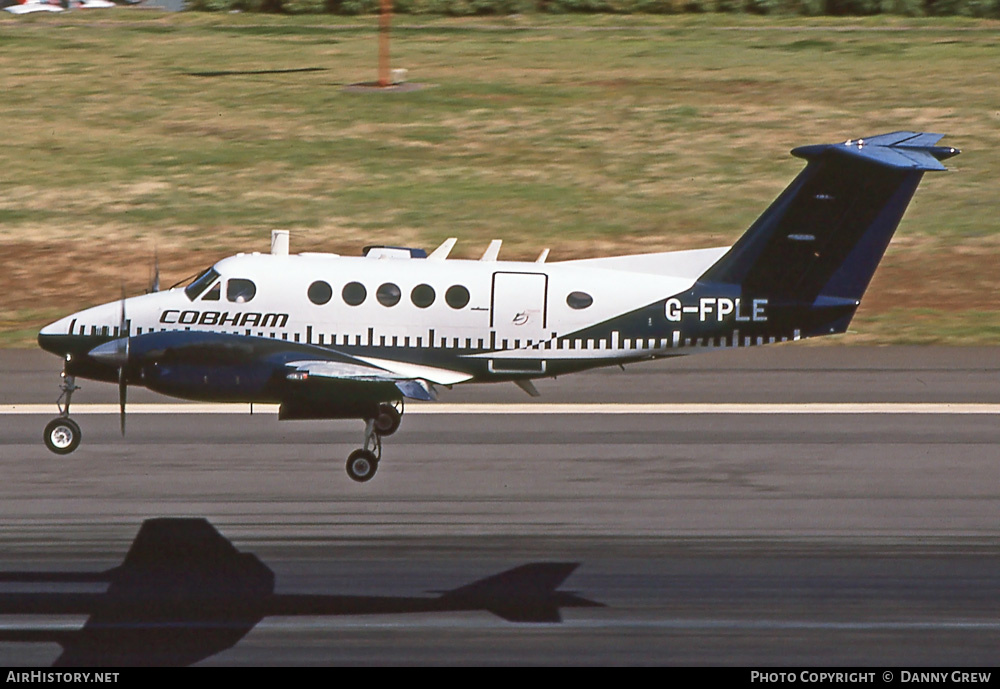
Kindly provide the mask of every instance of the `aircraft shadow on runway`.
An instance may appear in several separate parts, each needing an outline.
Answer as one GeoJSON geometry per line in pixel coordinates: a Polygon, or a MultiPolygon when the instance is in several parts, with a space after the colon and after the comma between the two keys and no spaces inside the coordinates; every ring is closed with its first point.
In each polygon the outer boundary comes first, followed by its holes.
{"type": "Polygon", "coordinates": [[[79,630],[0,630],[0,642],[58,642],[63,649],[54,666],[185,666],[202,660],[234,646],[267,615],[300,616],[387,614],[484,610],[514,623],[558,623],[562,607],[604,607],[572,592],[556,590],[580,563],[530,563],[433,596],[405,597],[274,594],[275,574],[253,554],[241,553],[205,519],[167,518],[145,520],[121,565],[102,572],[0,572],[0,582],[39,583],[108,582],[105,593],[0,593],[0,615],[89,614],[89,618],[79,630]]]}

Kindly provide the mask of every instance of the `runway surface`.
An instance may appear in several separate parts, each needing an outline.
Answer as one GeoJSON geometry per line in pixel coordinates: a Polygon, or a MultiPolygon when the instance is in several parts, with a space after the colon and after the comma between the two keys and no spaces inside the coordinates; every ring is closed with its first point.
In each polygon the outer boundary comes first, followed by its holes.
{"type": "MultiPolygon", "coordinates": [[[[131,414],[124,441],[114,413],[79,414],[84,445],[67,458],[49,454],[41,444],[41,430],[56,409],[59,361],[38,352],[0,352],[1,570],[94,572],[120,563],[144,520],[156,517],[204,517],[241,552],[252,554],[273,571],[276,593],[421,597],[529,563],[579,563],[560,588],[604,607],[566,607],[561,624],[512,622],[484,610],[443,611],[263,616],[232,648],[205,656],[204,664],[362,663],[866,665],[997,664],[1000,645],[1000,349],[795,347],[718,353],[540,381],[537,401],[512,385],[459,387],[442,395],[439,413],[407,413],[399,433],[387,439],[378,475],[368,484],[354,484],[344,473],[345,456],[361,442],[361,422],[281,422],[271,412],[131,414]],[[516,415],[468,406],[475,404],[524,405],[516,415]]],[[[57,643],[27,642],[26,623],[38,634],[78,629],[87,615],[0,615],[0,642],[0,663],[51,664],[61,653],[57,643]]],[[[116,404],[115,387],[84,381],[73,405],[116,404]]],[[[173,401],[141,391],[129,392],[135,406],[173,401]]],[[[0,583],[0,592],[35,591],[36,582],[0,583]]]]}

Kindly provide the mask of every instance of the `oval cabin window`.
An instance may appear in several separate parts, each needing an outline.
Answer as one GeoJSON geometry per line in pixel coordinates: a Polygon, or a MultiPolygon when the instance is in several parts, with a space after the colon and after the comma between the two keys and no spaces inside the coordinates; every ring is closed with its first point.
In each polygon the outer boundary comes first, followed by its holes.
{"type": "Polygon", "coordinates": [[[446,302],[451,308],[456,309],[464,308],[470,302],[470,294],[467,288],[460,285],[456,285],[449,288],[446,292],[445,298],[446,302]]]}
{"type": "Polygon", "coordinates": [[[573,291],[567,297],[567,305],[576,310],[584,309],[592,305],[593,299],[589,294],[579,291],[573,291]]]}
{"type": "Polygon", "coordinates": [[[436,295],[434,289],[430,286],[426,284],[422,284],[415,287],[411,293],[411,300],[416,307],[423,308],[428,308],[435,300],[436,295]]]}
{"type": "Polygon", "coordinates": [[[310,301],[317,305],[322,305],[328,303],[332,297],[332,289],[329,284],[324,281],[315,281],[309,286],[307,294],[310,301]]]}
{"type": "Polygon", "coordinates": [[[396,305],[400,301],[401,293],[400,288],[396,285],[392,283],[385,283],[377,289],[376,296],[377,300],[383,305],[389,307],[396,305]]]}
{"type": "Polygon", "coordinates": [[[346,284],[342,291],[342,298],[348,305],[355,306],[362,304],[365,300],[367,296],[366,288],[360,283],[356,282],[346,284]]]}

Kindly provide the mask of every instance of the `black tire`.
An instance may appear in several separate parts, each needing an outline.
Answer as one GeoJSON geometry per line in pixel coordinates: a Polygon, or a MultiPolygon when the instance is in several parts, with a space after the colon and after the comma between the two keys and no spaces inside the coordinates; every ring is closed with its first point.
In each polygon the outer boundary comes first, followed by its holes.
{"type": "Polygon", "coordinates": [[[391,405],[386,403],[379,404],[379,414],[374,420],[374,431],[380,436],[385,437],[394,434],[399,427],[401,422],[401,415],[399,411],[391,405]]]}
{"type": "Polygon", "coordinates": [[[44,441],[46,446],[51,452],[62,455],[70,454],[78,447],[82,439],[82,434],[79,425],[68,417],[59,417],[49,422],[45,428],[44,435],[44,441]]]}
{"type": "Polygon", "coordinates": [[[347,461],[346,467],[349,477],[356,482],[366,482],[372,479],[378,470],[378,461],[374,453],[363,449],[358,449],[351,453],[347,461]]]}

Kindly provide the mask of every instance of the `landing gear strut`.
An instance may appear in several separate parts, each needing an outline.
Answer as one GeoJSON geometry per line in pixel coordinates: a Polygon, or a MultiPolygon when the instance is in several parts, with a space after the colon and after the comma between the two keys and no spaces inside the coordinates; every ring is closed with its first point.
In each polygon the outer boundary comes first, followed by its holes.
{"type": "Polygon", "coordinates": [[[365,482],[373,478],[378,468],[378,464],[381,457],[381,437],[375,430],[375,419],[368,419],[366,423],[364,446],[354,451],[349,455],[346,467],[349,477],[353,480],[359,482],[365,482]]]}
{"type": "Polygon", "coordinates": [[[358,482],[366,482],[372,479],[377,472],[382,450],[382,437],[393,434],[399,427],[402,415],[402,403],[397,407],[386,402],[379,405],[378,416],[372,419],[367,419],[364,435],[363,447],[354,451],[349,455],[346,466],[347,472],[351,479],[358,482]]]}
{"type": "Polygon", "coordinates": [[[46,425],[44,433],[44,441],[47,448],[54,453],[64,455],[73,452],[79,445],[82,439],[82,434],[79,425],[69,417],[70,404],[73,392],[80,389],[75,383],[75,377],[64,372],[62,373],[63,381],[60,386],[61,394],[57,401],[57,405],[60,415],[46,425]],[[62,403],[65,397],[65,404],[62,403]]]}

